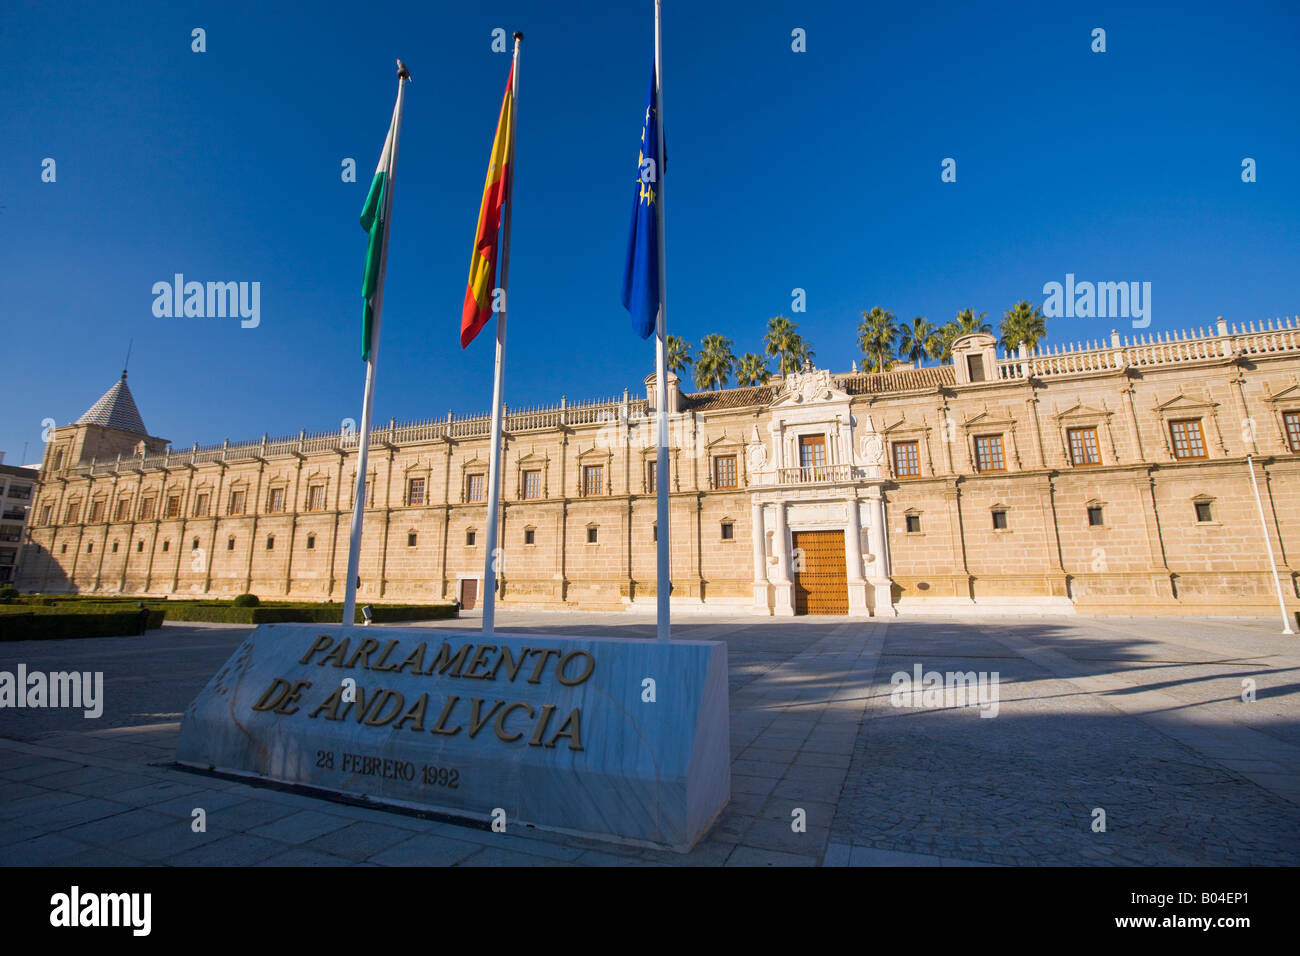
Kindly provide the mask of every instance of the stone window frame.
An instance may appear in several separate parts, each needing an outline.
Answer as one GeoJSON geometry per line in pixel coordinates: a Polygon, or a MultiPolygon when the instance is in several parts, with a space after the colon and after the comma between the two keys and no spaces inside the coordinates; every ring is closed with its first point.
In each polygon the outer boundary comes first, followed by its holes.
{"type": "Polygon", "coordinates": [[[176,520],[184,518],[184,493],[178,493],[176,494],[167,494],[163,509],[162,520],[176,520]],[[175,503],[175,507],[173,510],[173,503],[175,503]]]}
{"type": "Polygon", "coordinates": [[[227,542],[227,551],[234,551],[236,547],[236,536],[232,535],[228,535],[227,542]]]}
{"type": "Polygon", "coordinates": [[[1202,492],[1190,498],[1193,508],[1193,513],[1196,519],[1193,523],[1195,527],[1222,527],[1222,522],[1215,517],[1215,503],[1217,499],[1202,492]],[[1202,521],[1199,516],[1199,505],[1204,505],[1208,507],[1210,516],[1208,520],[1202,521]]]}
{"type": "Polygon", "coordinates": [[[141,521],[158,520],[157,502],[159,497],[158,489],[152,488],[146,488],[140,494],[137,506],[137,520],[141,521]]]}
{"type": "Polygon", "coordinates": [[[531,453],[515,460],[516,492],[516,500],[527,500],[532,501],[549,499],[549,473],[550,459],[548,455],[531,453]],[[527,475],[533,472],[538,472],[538,496],[527,496],[527,475]]]}
{"type": "Polygon", "coordinates": [[[584,546],[598,546],[600,542],[599,539],[599,524],[595,522],[589,522],[585,527],[584,546]]]}
{"type": "Polygon", "coordinates": [[[265,550],[270,551],[274,551],[275,541],[275,536],[273,533],[266,536],[265,550]]]}
{"type": "Polygon", "coordinates": [[[705,444],[708,462],[708,490],[713,491],[734,491],[749,487],[749,478],[747,471],[747,457],[745,453],[745,443],[741,438],[731,437],[725,433],[721,436],[705,444]],[[735,459],[735,478],[736,482],[734,486],[718,486],[717,481],[717,459],[731,457],[735,459]]]}
{"type": "Polygon", "coordinates": [[[49,525],[53,512],[53,505],[47,502],[42,504],[42,509],[40,513],[40,519],[39,526],[45,527],[49,525]]]}
{"type": "Polygon", "coordinates": [[[65,506],[65,511],[64,524],[76,524],[81,523],[80,520],[82,513],[81,507],[82,503],[80,496],[75,496],[69,498],[65,506]]]}
{"type": "Polygon", "coordinates": [[[1228,455],[1218,420],[1219,403],[1206,399],[1191,397],[1181,393],[1174,398],[1154,407],[1154,414],[1160,427],[1161,439],[1166,461],[1172,463],[1209,461],[1228,455]],[[1174,454],[1172,426],[1174,422],[1199,419],[1201,436],[1205,453],[1203,457],[1178,458],[1174,454]],[[1213,448],[1218,448],[1218,454],[1211,453],[1213,448]]]}
{"type": "Polygon", "coordinates": [[[999,475],[1024,470],[1019,450],[1016,419],[1008,416],[996,416],[986,410],[966,419],[962,426],[964,434],[964,444],[971,472],[978,475],[987,474],[999,475]],[[1000,435],[1002,439],[1003,469],[999,471],[980,471],[977,467],[975,439],[1000,435]]]}
{"type": "Polygon", "coordinates": [[[1097,498],[1093,498],[1086,501],[1084,506],[1085,510],[1085,527],[1091,531],[1103,530],[1107,528],[1105,513],[1107,507],[1107,503],[1097,498]],[[1091,512],[1093,508],[1101,510],[1101,521],[1094,525],[1091,520],[1091,512]]]}
{"type": "Polygon", "coordinates": [[[330,477],[329,473],[318,470],[307,476],[305,487],[302,511],[307,512],[323,512],[329,510],[330,477]],[[320,488],[320,508],[311,508],[313,489],[320,488]]]}
{"type": "Polygon", "coordinates": [[[464,547],[477,547],[477,529],[472,526],[465,528],[464,547]]]}
{"type": "Polygon", "coordinates": [[[1060,444],[1062,460],[1070,468],[1082,467],[1087,468],[1112,466],[1120,463],[1111,420],[1115,413],[1105,407],[1098,409],[1080,404],[1051,416],[1060,444]],[[1096,433],[1098,461],[1094,463],[1074,463],[1069,436],[1070,430],[1092,428],[1096,433]]]}
{"type": "MultiPolygon", "coordinates": [[[[650,475],[651,465],[657,462],[657,455],[658,449],[656,445],[651,445],[640,449],[641,467],[641,493],[645,495],[653,495],[657,492],[652,489],[650,475]]],[[[677,467],[679,448],[670,446],[668,450],[669,454],[668,466],[669,492],[678,490],[677,485],[678,471],[677,467]]]]}
{"type": "Polygon", "coordinates": [[[523,530],[523,545],[526,547],[536,547],[536,527],[532,525],[526,525],[523,530]]]}
{"type": "Polygon", "coordinates": [[[903,512],[904,522],[904,534],[911,536],[924,535],[923,525],[921,521],[922,512],[915,508],[910,508],[903,512]],[[909,526],[912,519],[916,519],[917,525],[915,531],[909,526]]]}
{"type": "Polygon", "coordinates": [[[131,507],[133,497],[128,490],[117,498],[113,512],[113,522],[124,522],[128,521],[130,517],[131,507]]]}
{"type": "Polygon", "coordinates": [[[276,477],[267,482],[265,505],[265,514],[283,514],[287,512],[288,498],[288,479],[283,477],[276,477]],[[279,495],[279,508],[274,507],[277,491],[279,495]]]}
{"type": "Polygon", "coordinates": [[[725,513],[719,520],[719,541],[724,543],[733,544],[738,540],[735,534],[735,519],[725,513]],[[723,529],[728,527],[732,530],[729,538],[723,529]]]}
{"type": "Polygon", "coordinates": [[[309,532],[305,537],[305,550],[315,550],[316,536],[314,532],[309,532]]]}
{"type": "Polygon", "coordinates": [[[996,502],[988,508],[991,516],[991,530],[996,534],[1011,534],[1013,530],[1010,525],[1009,520],[1010,506],[1000,502],[996,502]],[[1005,526],[1001,527],[996,526],[997,519],[996,516],[1000,512],[1004,517],[1005,526]]]}
{"type": "Polygon", "coordinates": [[[119,543],[116,539],[111,542],[111,553],[117,553],[119,548],[119,543]]]}
{"type": "Polygon", "coordinates": [[[226,503],[226,516],[241,516],[247,514],[249,484],[247,480],[242,478],[236,478],[229,487],[226,503]],[[234,496],[239,493],[243,495],[240,510],[234,510],[235,500],[234,496]]]}
{"type": "Polygon", "coordinates": [[[144,540],[142,538],[137,540],[137,545],[136,549],[137,553],[142,553],[143,551],[144,540]]]}
{"type": "Polygon", "coordinates": [[[414,548],[418,547],[418,531],[413,527],[408,527],[407,534],[407,540],[406,547],[410,548],[414,548]]]}
{"type": "Polygon", "coordinates": [[[87,523],[93,524],[98,523],[102,523],[106,520],[108,513],[108,496],[105,494],[98,497],[92,497],[90,501],[90,506],[87,517],[87,523]]]}
{"type": "Polygon", "coordinates": [[[1283,445],[1291,454],[1300,454],[1300,406],[1293,409],[1281,409],[1280,414],[1283,436],[1283,445]],[[1294,441],[1292,441],[1292,423],[1294,423],[1294,441]]]}
{"type": "Polygon", "coordinates": [[[578,493],[575,497],[583,498],[594,497],[607,497],[613,494],[613,482],[614,478],[613,459],[613,449],[593,447],[577,454],[575,460],[577,483],[576,488],[578,493]],[[601,490],[593,494],[587,492],[586,471],[587,467],[601,467],[601,490]]]}
{"type": "MultiPolygon", "coordinates": [[[[376,467],[371,465],[367,473],[363,491],[366,498],[363,508],[374,508],[375,490],[378,479],[378,472],[376,467]]],[[[356,490],[356,471],[355,464],[349,476],[348,484],[349,490],[348,509],[352,510],[355,506],[356,490]]]]}
{"type": "Polygon", "coordinates": [[[999,474],[1008,472],[1008,457],[1004,432],[982,432],[970,436],[971,446],[971,459],[974,470],[977,474],[999,474]],[[994,461],[993,449],[996,447],[996,458],[1000,467],[980,467],[980,442],[985,441],[990,452],[989,460],[994,461]],[[992,444],[996,439],[996,446],[992,444]]]}
{"type": "Polygon", "coordinates": [[[192,512],[191,517],[210,517],[212,510],[212,501],[213,489],[211,483],[205,482],[193,489],[192,498],[192,512]],[[207,497],[204,508],[200,510],[200,499],[207,497]]]}
{"type": "Polygon", "coordinates": [[[1300,384],[1294,383],[1263,399],[1270,409],[1280,448],[1284,454],[1300,454],[1300,442],[1293,446],[1290,441],[1287,426],[1287,416],[1296,416],[1300,419],[1300,384]]]}
{"type": "Polygon", "coordinates": [[[429,462],[417,460],[404,468],[402,476],[402,495],[401,504],[405,507],[426,507],[430,505],[432,498],[432,466],[429,462]],[[421,502],[413,502],[412,487],[412,481],[423,481],[421,502]]]}
{"type": "Polygon", "coordinates": [[[927,423],[909,424],[903,417],[892,425],[888,425],[878,432],[884,444],[884,463],[892,480],[912,480],[936,475],[930,441],[931,428],[927,423]],[[895,470],[894,443],[916,442],[917,448],[918,475],[899,476],[895,470]]]}
{"type": "Polygon", "coordinates": [[[490,463],[476,457],[462,461],[459,466],[460,476],[460,504],[486,504],[488,492],[488,472],[490,463]],[[483,497],[471,499],[469,493],[471,478],[478,478],[482,478],[483,497]]]}

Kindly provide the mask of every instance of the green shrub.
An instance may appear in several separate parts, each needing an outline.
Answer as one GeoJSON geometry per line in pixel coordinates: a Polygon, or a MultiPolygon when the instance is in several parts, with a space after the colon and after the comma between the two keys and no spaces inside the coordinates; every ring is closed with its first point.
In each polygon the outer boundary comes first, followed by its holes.
{"type": "Polygon", "coordinates": [[[232,603],[234,607],[254,607],[259,605],[260,601],[256,595],[248,593],[243,593],[235,597],[232,603]]]}
{"type": "MultiPolygon", "coordinates": [[[[69,612],[34,608],[24,613],[0,615],[0,641],[11,641],[125,636],[142,634],[142,616],[139,611],[69,612]]],[[[160,627],[164,618],[163,610],[148,610],[146,629],[160,627]]]]}
{"type": "Polygon", "coordinates": [[[0,587],[0,604],[9,604],[13,603],[15,599],[19,597],[19,592],[15,587],[9,586],[0,587]]]}

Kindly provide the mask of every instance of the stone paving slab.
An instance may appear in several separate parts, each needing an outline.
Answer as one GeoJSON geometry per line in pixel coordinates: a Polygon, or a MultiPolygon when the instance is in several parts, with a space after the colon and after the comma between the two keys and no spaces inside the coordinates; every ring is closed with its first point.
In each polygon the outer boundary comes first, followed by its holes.
{"type": "MultiPolygon", "coordinates": [[[[724,639],[729,649],[734,798],[706,839],[687,855],[515,827],[508,834],[183,771],[171,765],[182,710],[248,631],[168,625],[158,637],[0,644],[0,670],[21,661],[38,670],[104,670],[107,689],[104,718],[92,721],[64,711],[0,711],[0,865],[438,866],[737,866],[1172,865],[1300,862],[1300,644],[1278,636],[1271,621],[1149,618],[908,618],[892,620],[723,618],[675,624],[675,637],[724,639]],[[922,670],[999,672],[999,716],[984,720],[973,707],[899,708],[891,704],[891,675],[922,670]],[[1100,806],[1107,814],[1107,832],[1093,833],[1092,812],[1100,806]],[[1256,700],[1241,701],[1243,678],[1256,682],[1256,700]],[[195,807],[206,811],[206,832],[192,830],[195,807]]],[[[653,617],[502,611],[500,629],[652,638],[653,617]]],[[[448,626],[472,630],[479,622],[465,618],[448,626]]]]}

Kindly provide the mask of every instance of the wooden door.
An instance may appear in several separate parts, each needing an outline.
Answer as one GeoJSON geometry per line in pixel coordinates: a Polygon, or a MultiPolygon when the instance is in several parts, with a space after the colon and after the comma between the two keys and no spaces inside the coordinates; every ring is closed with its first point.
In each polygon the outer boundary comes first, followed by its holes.
{"type": "Polygon", "coordinates": [[[795,571],[795,610],[797,614],[848,615],[847,577],[844,535],[843,531],[808,531],[793,533],[795,567],[803,569],[795,571]]]}
{"type": "Polygon", "coordinates": [[[471,610],[476,607],[477,599],[478,583],[476,579],[462,579],[460,583],[461,585],[461,604],[463,610],[471,610]]]}

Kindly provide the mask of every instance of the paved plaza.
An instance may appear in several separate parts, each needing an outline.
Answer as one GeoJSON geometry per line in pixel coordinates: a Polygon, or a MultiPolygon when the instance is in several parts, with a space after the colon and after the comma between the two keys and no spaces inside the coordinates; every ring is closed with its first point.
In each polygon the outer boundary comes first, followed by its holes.
{"type": "MultiPolygon", "coordinates": [[[[515,827],[506,832],[356,806],[184,771],[173,765],[182,712],[250,630],[242,626],[170,625],[141,637],[0,644],[0,670],[104,671],[103,716],[86,720],[78,710],[0,709],[0,864],[9,865],[1027,865],[1296,865],[1300,857],[1300,639],[1281,636],[1276,620],[1238,618],[1114,617],[899,618],[867,621],[827,618],[766,619],[739,616],[678,619],[675,637],[726,641],[730,660],[732,799],[712,833],[689,854],[629,847],[515,827]],[[898,707],[894,675],[913,675],[919,672],[996,674],[996,706],[906,697],[898,707]],[[206,811],[206,832],[192,831],[195,807],[206,811]],[[1253,682],[1253,700],[1243,700],[1244,682],[1253,682]]],[[[498,611],[498,631],[653,638],[654,618],[620,614],[498,611]]],[[[477,630],[478,620],[468,615],[448,627],[477,630]]]]}

